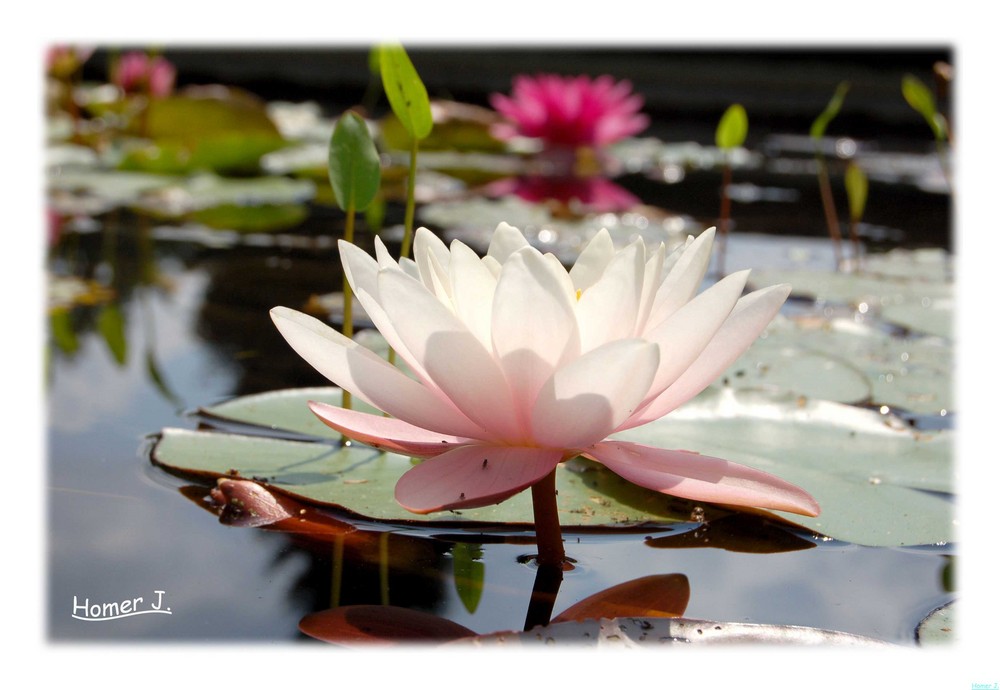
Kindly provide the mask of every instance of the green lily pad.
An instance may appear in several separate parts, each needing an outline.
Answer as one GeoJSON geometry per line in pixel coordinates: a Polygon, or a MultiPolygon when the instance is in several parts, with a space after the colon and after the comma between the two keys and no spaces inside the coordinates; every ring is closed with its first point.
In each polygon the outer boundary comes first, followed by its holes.
{"type": "Polygon", "coordinates": [[[147,143],[137,145],[125,154],[120,164],[121,169],[168,173],[185,173],[203,169],[237,173],[253,172],[259,169],[260,156],[288,144],[268,116],[264,103],[246,92],[218,86],[190,90],[169,98],[151,100],[142,117],[134,118],[130,124],[136,134],[148,139],[147,143]]]}
{"type": "MultiPolygon", "coordinates": [[[[305,406],[310,399],[340,405],[340,388],[293,389],[244,397],[200,410],[204,420],[215,425],[248,425],[272,436],[165,429],[152,452],[152,459],[163,466],[186,473],[211,477],[233,476],[232,471],[245,478],[261,477],[271,486],[308,501],[337,506],[364,517],[379,520],[437,522],[454,520],[526,524],[533,522],[530,492],[524,492],[498,505],[485,508],[446,512],[428,516],[415,515],[398,506],[393,495],[396,480],[417,461],[393,453],[382,453],[360,444],[339,448],[340,434],[321,423],[305,406]]],[[[586,460],[576,459],[558,466],[557,483],[561,524],[568,526],[625,525],[649,521],[674,522],[689,519],[689,503],[638,487],[586,460]]],[[[353,407],[362,411],[376,412],[357,400],[353,407]]]]}
{"type": "MultiPolygon", "coordinates": [[[[505,143],[499,140],[491,134],[490,127],[499,119],[495,111],[478,106],[452,101],[435,100],[429,103],[433,121],[433,129],[420,143],[421,150],[436,151],[446,150],[463,151],[485,151],[500,152],[505,150],[505,143]]],[[[406,151],[410,146],[410,134],[399,119],[393,112],[379,120],[379,130],[381,139],[387,148],[406,151]]]]}
{"type": "Polygon", "coordinates": [[[47,182],[49,189],[72,193],[78,196],[98,199],[112,206],[122,206],[136,202],[142,195],[154,190],[165,188],[179,182],[180,178],[170,175],[163,175],[140,172],[114,171],[86,168],[88,169],[68,169],[48,177],[47,182]]]}
{"type": "MultiPolygon", "coordinates": [[[[239,476],[265,482],[272,488],[314,503],[338,507],[364,518],[384,521],[438,524],[455,522],[476,523],[530,524],[532,520],[531,492],[524,492],[498,505],[470,510],[449,511],[428,516],[415,515],[402,508],[394,499],[394,487],[399,477],[414,464],[411,458],[358,445],[343,448],[332,442],[295,441],[258,436],[165,428],[152,451],[153,461],[167,468],[187,474],[212,478],[239,476]]],[[[668,497],[636,487],[607,472],[596,478],[580,472],[571,464],[563,464],[557,473],[560,520],[564,526],[625,525],[655,520],[676,522],[685,516],[672,509],[673,501],[668,497]],[[635,507],[604,498],[608,491],[636,493],[635,507]]]]}
{"type": "Polygon", "coordinates": [[[311,200],[315,192],[315,184],[308,180],[297,180],[279,176],[265,176],[252,178],[228,179],[209,173],[205,173],[192,176],[144,193],[133,206],[139,209],[162,217],[177,217],[207,209],[229,206],[252,207],[300,205],[311,200]]]}
{"type": "Polygon", "coordinates": [[[219,206],[198,210],[189,215],[191,219],[212,228],[234,230],[240,232],[272,232],[290,229],[299,226],[309,215],[309,207],[303,204],[270,204],[258,206],[244,206],[232,204],[224,204],[219,206]]]}
{"type": "Polygon", "coordinates": [[[561,622],[537,627],[525,632],[501,632],[484,635],[455,637],[448,646],[501,647],[505,648],[540,645],[550,646],[559,643],[576,647],[582,644],[611,649],[623,649],[655,645],[668,645],[753,643],[769,645],[891,647],[890,643],[854,634],[806,627],[714,621],[682,618],[634,617],[620,617],[561,622]]]}
{"type": "MultiPolygon", "coordinates": [[[[951,444],[950,432],[916,433],[891,416],[825,401],[804,401],[793,396],[727,389],[706,392],[679,410],[658,421],[619,436],[658,447],[692,449],[771,472],[810,491],[824,510],[818,519],[778,512],[773,515],[805,528],[843,541],[878,546],[948,542],[953,535],[951,444]]],[[[371,519],[415,522],[456,520],[513,523],[531,522],[530,496],[525,492],[497,506],[418,517],[400,508],[393,498],[394,482],[415,462],[402,456],[377,452],[362,445],[338,448],[339,435],[315,419],[305,406],[307,399],[339,404],[339,388],[315,388],[280,391],[237,399],[201,411],[204,419],[217,426],[246,425],[286,439],[203,431],[165,430],[152,452],[153,461],[179,471],[215,477],[238,475],[262,478],[273,487],[310,501],[336,506],[371,519]]],[[[576,459],[561,465],[557,473],[560,519],[565,526],[617,525],[690,519],[691,503],[636,487],[594,462],[576,459]]]]}
{"type": "Polygon", "coordinates": [[[805,317],[791,319],[779,317],[768,326],[766,336],[755,342],[748,351],[729,367],[721,379],[726,385],[737,388],[767,388],[792,392],[798,395],[838,402],[884,405],[918,414],[937,414],[954,409],[952,365],[954,358],[953,346],[949,341],[933,337],[898,337],[852,320],[805,317]]]}
{"type": "Polygon", "coordinates": [[[783,283],[792,284],[792,295],[828,302],[848,304],[857,307],[861,313],[901,326],[913,332],[949,338],[953,335],[953,284],[950,279],[951,261],[944,252],[933,251],[909,252],[897,250],[886,255],[866,258],[862,273],[824,272],[809,268],[780,270],[763,268],[754,270],[748,282],[754,288],[783,283]]]}
{"type": "Polygon", "coordinates": [[[917,432],[890,415],[821,400],[807,400],[794,395],[711,388],[687,405],[656,422],[622,433],[618,437],[659,447],[690,449],[770,472],[809,491],[823,509],[816,519],[782,512],[776,513],[790,522],[829,537],[862,545],[887,546],[945,543],[953,540],[954,508],[951,498],[953,439],[952,432],[917,432]]]}
{"type": "Polygon", "coordinates": [[[915,632],[917,641],[921,645],[936,645],[953,643],[956,639],[956,602],[953,601],[934,610],[920,622],[915,632]]]}

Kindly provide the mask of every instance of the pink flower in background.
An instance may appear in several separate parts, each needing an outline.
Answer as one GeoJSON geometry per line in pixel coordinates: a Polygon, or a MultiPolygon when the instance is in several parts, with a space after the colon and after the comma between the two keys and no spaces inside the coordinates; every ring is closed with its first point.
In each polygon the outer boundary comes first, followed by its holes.
{"type": "Polygon", "coordinates": [[[151,57],[142,52],[135,51],[122,55],[112,71],[112,82],[128,94],[141,93],[147,89],[150,96],[160,98],[170,95],[174,87],[176,76],[176,69],[171,63],[161,56],[151,57]]]}
{"type": "Polygon", "coordinates": [[[326,377],[389,417],[313,402],[309,407],[323,422],[351,438],[382,449],[429,459],[407,471],[396,484],[395,498],[405,508],[418,514],[496,504],[541,481],[563,461],[582,454],[635,484],[683,498],[817,515],[820,507],[804,490],[765,472],[689,451],[661,449],[609,436],[657,420],[702,391],[752,343],[780,309],[791,289],[785,284],[742,295],[749,271],[731,274],[696,296],[710,259],[714,230],[709,230],[668,256],[663,244],[648,250],[641,238],[617,251],[606,229],[594,236],[569,272],[552,254],[541,254],[515,227],[500,223],[484,258],[457,240],[448,247],[425,227],[415,234],[414,259],[395,262],[376,236],[376,259],[343,240],[339,244],[344,270],[360,303],[412,376],[313,317],[281,306],[270,310],[273,321],[294,350],[326,377]]]}
{"type": "Polygon", "coordinates": [[[619,185],[600,177],[589,177],[581,178],[533,176],[529,177],[506,178],[489,183],[483,190],[486,195],[494,197],[512,195],[533,203],[557,202],[571,208],[579,204],[582,211],[603,213],[624,211],[640,204],[641,200],[619,185]]]}
{"type": "Polygon", "coordinates": [[[521,75],[514,78],[511,96],[495,93],[490,96],[491,105],[509,121],[496,125],[493,133],[503,139],[521,136],[541,139],[549,146],[576,148],[582,146],[601,147],[637,133],[648,126],[649,118],[639,112],[643,105],[642,97],[633,93],[631,84],[627,81],[615,82],[612,77],[605,75],[592,79],[588,76],[564,77],[556,75],[543,74],[535,77],[521,75]]]}
{"type": "Polygon", "coordinates": [[[66,78],[82,66],[94,51],[93,47],[58,44],[50,46],[46,51],[45,58],[45,67],[48,74],[58,78],[66,78]]]}

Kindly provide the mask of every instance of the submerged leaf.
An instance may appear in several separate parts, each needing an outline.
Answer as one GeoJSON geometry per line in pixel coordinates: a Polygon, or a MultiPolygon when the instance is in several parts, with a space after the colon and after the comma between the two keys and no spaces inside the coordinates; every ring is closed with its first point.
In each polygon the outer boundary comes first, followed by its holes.
{"type": "Polygon", "coordinates": [[[452,550],[455,588],[466,610],[470,613],[475,613],[482,595],[485,576],[485,565],[482,561],[482,546],[475,544],[460,542],[455,544],[452,550]]]}
{"type": "Polygon", "coordinates": [[[98,315],[97,322],[98,329],[116,362],[120,365],[125,363],[127,351],[124,320],[119,306],[114,303],[103,305],[98,315]]]}

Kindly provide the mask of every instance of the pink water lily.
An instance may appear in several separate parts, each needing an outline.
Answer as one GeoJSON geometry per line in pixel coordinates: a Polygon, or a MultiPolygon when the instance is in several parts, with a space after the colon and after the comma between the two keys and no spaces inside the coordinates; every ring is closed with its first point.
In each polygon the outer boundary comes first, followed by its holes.
{"type": "Polygon", "coordinates": [[[176,68],[167,60],[161,56],[152,57],[143,52],[133,51],[124,54],[116,64],[111,75],[112,82],[120,88],[127,94],[136,93],[148,90],[149,95],[155,98],[162,98],[168,96],[173,91],[176,78],[176,68]]]}
{"type": "Polygon", "coordinates": [[[617,251],[607,230],[596,234],[569,271],[553,256],[532,248],[518,229],[501,222],[483,258],[457,240],[448,247],[427,228],[416,231],[413,260],[395,261],[376,237],[376,259],[349,243],[339,243],[344,268],[356,295],[381,334],[410,369],[410,375],[316,319],[285,307],[271,309],[272,320],[293,348],[323,375],[389,417],[312,402],[310,408],[324,423],[355,440],[387,450],[429,459],[408,470],[396,484],[395,499],[415,514],[496,504],[550,476],[560,462],[582,454],[632,482],[660,492],[690,499],[816,515],[820,508],[807,492],[768,473],[690,451],[662,449],[608,437],[658,419],[703,390],[751,344],[779,310],[791,289],[785,284],[742,295],[749,271],[732,274],[696,295],[710,259],[714,230],[710,230],[668,255],[663,244],[648,250],[641,238],[617,251]]]}
{"type": "Polygon", "coordinates": [[[629,81],[616,81],[606,74],[593,79],[587,76],[565,77],[549,74],[542,74],[535,77],[521,75],[514,78],[511,96],[497,93],[491,95],[490,102],[495,109],[509,121],[496,126],[493,133],[504,139],[520,136],[542,139],[548,145],[568,147],[590,146],[600,147],[614,142],[643,130],[649,125],[649,118],[639,112],[643,105],[643,99],[633,92],[629,81]]]}
{"type": "Polygon", "coordinates": [[[482,189],[484,195],[494,197],[512,195],[533,203],[552,203],[560,205],[572,211],[604,213],[624,211],[641,204],[641,200],[624,188],[605,178],[596,176],[580,178],[562,177],[526,176],[515,178],[503,178],[487,184],[482,189]]]}

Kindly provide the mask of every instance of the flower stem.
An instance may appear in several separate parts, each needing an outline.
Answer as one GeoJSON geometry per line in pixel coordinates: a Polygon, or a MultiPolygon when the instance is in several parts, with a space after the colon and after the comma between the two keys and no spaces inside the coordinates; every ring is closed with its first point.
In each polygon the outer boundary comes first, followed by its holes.
{"type": "Polygon", "coordinates": [[[536,536],[538,550],[537,563],[541,566],[558,566],[560,570],[565,559],[565,555],[558,515],[556,498],[555,477],[555,467],[548,475],[531,487],[536,536]]]}
{"type": "Polygon", "coordinates": [[[841,268],[843,261],[841,246],[842,239],[831,187],[826,165],[821,153],[817,151],[815,155],[817,166],[818,179],[826,222],[830,236],[833,241],[837,270],[841,268]]]}
{"type": "Polygon", "coordinates": [[[528,631],[535,627],[550,625],[554,605],[563,577],[563,571],[561,565],[545,564],[539,564],[536,574],[531,596],[529,603],[523,630],[528,631]]]}
{"type": "Polygon", "coordinates": [[[719,234],[717,268],[716,271],[719,276],[724,275],[724,269],[726,246],[730,221],[730,216],[731,200],[729,194],[729,189],[732,179],[732,168],[728,156],[723,168],[723,174],[721,188],[720,208],[718,224],[718,230],[719,234]]]}
{"type": "Polygon", "coordinates": [[[413,234],[413,225],[415,210],[415,182],[417,167],[418,140],[414,137],[412,140],[409,161],[409,170],[407,182],[407,195],[404,222],[404,235],[401,247],[401,258],[408,258],[413,234]]]}
{"type": "MultiPolygon", "coordinates": [[[[352,289],[345,272],[343,279],[343,335],[348,338],[353,338],[353,296],[352,289]]],[[[354,233],[355,209],[353,203],[349,203],[347,209],[344,238],[347,243],[354,244],[354,233]]],[[[352,400],[350,392],[343,390],[342,395],[342,407],[346,409],[352,409],[352,400]]]]}

